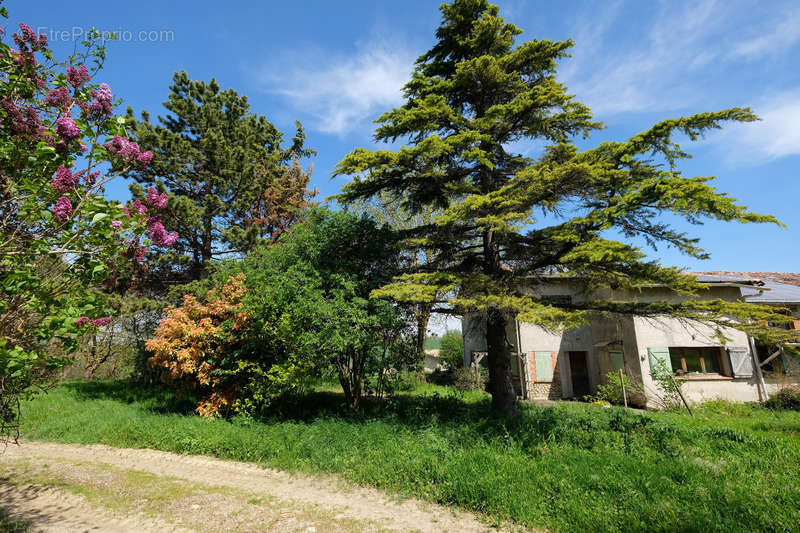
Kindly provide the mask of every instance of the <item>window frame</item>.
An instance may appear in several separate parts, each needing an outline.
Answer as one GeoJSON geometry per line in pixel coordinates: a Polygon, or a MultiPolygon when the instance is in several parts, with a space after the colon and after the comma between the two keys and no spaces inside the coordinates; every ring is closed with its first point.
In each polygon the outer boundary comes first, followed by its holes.
{"type": "Polygon", "coordinates": [[[679,370],[683,372],[683,376],[700,375],[714,375],[725,376],[723,362],[722,351],[722,347],[716,346],[702,346],[698,347],[684,346],[669,346],[668,349],[670,353],[670,362],[674,374],[679,370]],[[698,357],[701,370],[700,372],[689,371],[686,361],[686,350],[696,350],[700,352],[698,357]],[[708,349],[713,349],[712,357],[716,359],[712,364],[706,364],[704,351],[708,349]],[[672,363],[673,355],[674,350],[675,354],[680,360],[681,364],[681,369],[676,369],[672,363]],[[716,366],[718,371],[708,371],[709,366],[716,366]]]}

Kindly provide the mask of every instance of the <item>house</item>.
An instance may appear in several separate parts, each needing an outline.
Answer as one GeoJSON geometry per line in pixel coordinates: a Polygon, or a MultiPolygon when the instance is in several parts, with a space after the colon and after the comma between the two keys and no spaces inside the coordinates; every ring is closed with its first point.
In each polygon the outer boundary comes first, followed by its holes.
{"type": "MultiPolygon", "coordinates": [[[[718,398],[734,401],[756,401],[788,384],[800,383],[797,369],[787,364],[784,372],[762,374],[760,362],[770,354],[759,357],[755,344],[745,333],[735,329],[723,328],[724,343],[716,335],[716,328],[703,322],[669,317],[652,318],[636,316],[614,317],[598,314],[589,324],[561,332],[548,330],[530,323],[510,321],[507,336],[513,350],[512,377],[519,395],[525,399],[547,399],[578,398],[595,393],[608,372],[622,369],[630,379],[643,385],[644,397],[636,399],[642,405],[656,405],[660,389],[651,376],[651,368],[660,362],[674,371],[676,379],[684,380],[683,392],[689,402],[718,398]]],[[[697,274],[698,280],[709,287],[698,298],[705,299],[742,300],[774,305],[796,305],[793,312],[800,319],[800,287],[772,281],[731,273],[697,274]]],[[[485,352],[485,321],[480,314],[468,314],[462,320],[466,364],[480,360],[485,352]]],[[[577,301],[584,298],[575,279],[563,276],[553,276],[529,291],[545,299],[566,299],[577,301]]],[[[594,296],[637,301],[680,301],[681,296],[663,286],[651,286],[638,292],[598,294],[594,296]]]]}

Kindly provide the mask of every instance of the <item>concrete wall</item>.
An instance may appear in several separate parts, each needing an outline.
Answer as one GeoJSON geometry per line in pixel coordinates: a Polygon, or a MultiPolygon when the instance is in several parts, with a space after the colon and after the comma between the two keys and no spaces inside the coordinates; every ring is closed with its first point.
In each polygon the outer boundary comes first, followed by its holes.
{"type": "MultiPolygon", "coordinates": [[[[586,351],[590,390],[593,394],[610,369],[609,349],[622,349],[626,374],[631,380],[642,384],[650,402],[646,397],[634,398],[634,403],[656,405],[652,398],[659,392],[657,384],[651,379],[648,348],[665,347],[722,347],[723,343],[715,335],[715,328],[701,322],[670,318],[618,317],[607,315],[598,315],[587,325],[562,332],[551,331],[534,324],[509,321],[508,340],[524,356],[528,398],[568,398],[573,396],[569,351],[586,351]],[[556,353],[556,365],[553,382],[540,382],[533,379],[534,351],[547,351],[556,353]]],[[[723,375],[687,375],[683,388],[689,402],[699,402],[707,399],[720,398],[732,401],[758,401],[759,395],[756,378],[731,378],[728,358],[723,354],[721,359],[723,375]]],[[[474,351],[486,351],[486,321],[479,312],[464,316],[462,327],[464,337],[465,365],[474,351]]],[[[539,296],[569,296],[576,302],[584,298],[574,283],[567,279],[551,281],[521,290],[539,296]]],[[[678,302],[683,298],[666,288],[647,288],[640,292],[597,294],[592,297],[610,297],[623,300],[678,302]]],[[[714,286],[698,295],[698,299],[716,299],[735,300],[740,297],[740,288],[714,286]]],[[[723,330],[725,346],[750,349],[747,334],[728,328],[723,330]]],[[[789,384],[800,382],[800,377],[786,376],[779,381],[767,379],[767,387],[770,394],[789,384]]]]}

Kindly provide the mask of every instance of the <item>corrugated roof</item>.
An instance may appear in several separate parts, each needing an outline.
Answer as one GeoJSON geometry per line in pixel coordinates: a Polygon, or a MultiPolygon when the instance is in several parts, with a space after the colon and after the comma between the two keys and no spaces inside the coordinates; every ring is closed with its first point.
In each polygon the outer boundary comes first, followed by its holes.
{"type": "Polygon", "coordinates": [[[713,272],[700,272],[694,273],[700,281],[714,282],[716,280],[740,283],[744,280],[748,279],[760,282],[760,290],[744,288],[742,293],[747,301],[755,303],[778,303],[789,304],[800,303],[800,273],[770,272],[743,272],[715,271],[713,272]]]}
{"type": "Polygon", "coordinates": [[[710,272],[699,272],[693,273],[699,276],[709,275],[710,276],[733,278],[745,278],[754,279],[792,285],[800,287],[800,273],[782,272],[742,272],[720,271],[712,271],[710,272]]]}
{"type": "Polygon", "coordinates": [[[770,281],[765,281],[762,289],[767,289],[760,294],[754,289],[743,289],[743,295],[748,302],[757,303],[767,303],[800,304],[800,286],[798,286],[770,281]]]}

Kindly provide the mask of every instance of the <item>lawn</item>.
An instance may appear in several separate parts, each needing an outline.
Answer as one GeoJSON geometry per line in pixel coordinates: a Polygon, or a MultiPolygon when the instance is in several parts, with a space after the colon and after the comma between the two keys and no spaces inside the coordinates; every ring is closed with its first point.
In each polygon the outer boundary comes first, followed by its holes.
{"type": "Polygon", "coordinates": [[[167,389],[150,389],[124,382],[73,382],[64,384],[24,406],[24,437],[29,439],[155,449],[249,461],[291,471],[337,474],[350,481],[481,513],[491,521],[511,520],[523,525],[559,531],[796,531],[800,524],[800,413],[718,403],[698,409],[694,419],[683,413],[649,413],[564,402],[552,407],[525,405],[514,420],[491,419],[487,398],[479,393],[462,393],[454,389],[426,385],[384,402],[367,402],[364,411],[352,414],[341,407],[342,395],[330,390],[317,390],[279,408],[272,419],[208,420],[192,415],[190,400],[175,398],[167,389]]]}

